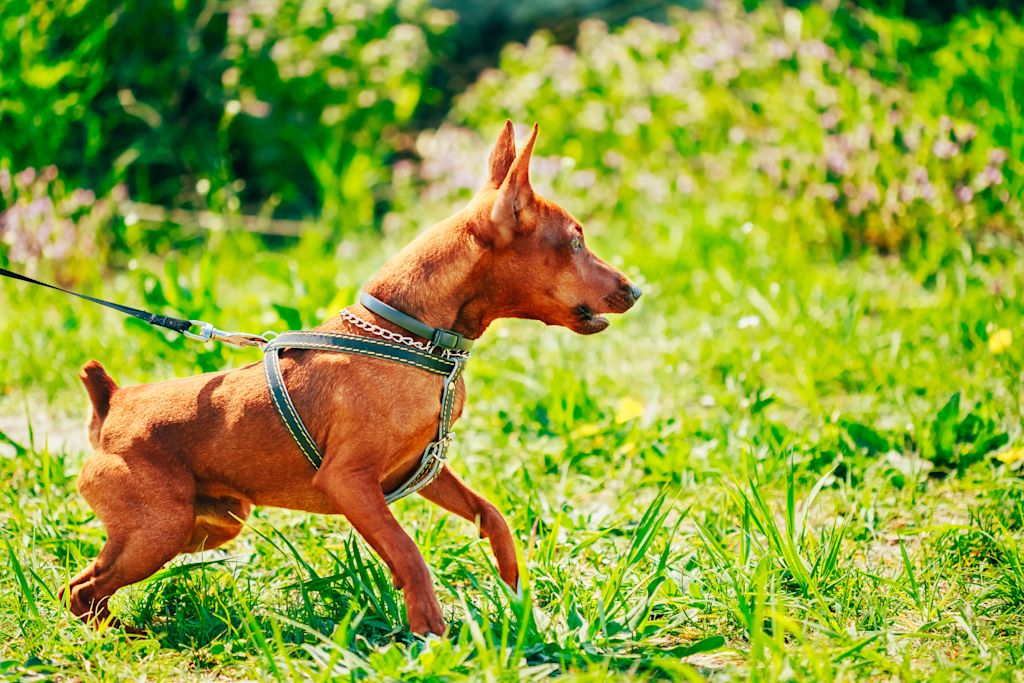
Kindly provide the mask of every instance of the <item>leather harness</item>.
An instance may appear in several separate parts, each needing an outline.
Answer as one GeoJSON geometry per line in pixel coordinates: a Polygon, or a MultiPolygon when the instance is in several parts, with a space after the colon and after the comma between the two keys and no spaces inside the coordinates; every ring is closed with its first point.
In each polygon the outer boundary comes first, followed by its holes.
{"type": "Polygon", "coordinates": [[[473,341],[451,330],[431,327],[364,292],[360,296],[360,303],[373,313],[415,335],[425,338],[428,342],[418,342],[363,321],[358,325],[385,338],[311,331],[285,332],[268,341],[269,332],[262,335],[223,331],[204,321],[172,318],[71,291],[0,267],[0,276],[50,288],[108,307],[151,324],[178,332],[189,338],[203,342],[214,340],[240,346],[262,347],[264,354],[264,368],[272,402],[298,447],[314,469],[319,469],[323,459],[321,451],[303,423],[288,393],[280,366],[280,352],[288,348],[348,353],[389,360],[444,377],[440,400],[437,438],[425,448],[419,466],[412,476],[394,491],[385,495],[388,504],[421,489],[435,479],[444,465],[451,437],[456,385],[464,370],[473,341]],[[190,331],[194,327],[200,328],[198,333],[190,331]]]}
{"type": "Polygon", "coordinates": [[[363,292],[359,300],[366,308],[412,333],[432,340],[426,349],[365,336],[311,331],[286,332],[275,337],[264,346],[264,368],[271,399],[285,426],[300,450],[315,470],[319,468],[323,460],[322,453],[300,418],[288,393],[280,367],[280,352],[289,348],[347,353],[389,360],[444,377],[440,400],[437,436],[424,450],[419,466],[412,476],[394,491],[386,494],[385,499],[389,503],[411,494],[429,484],[439,473],[445,462],[449,443],[453,435],[451,431],[457,383],[465,368],[467,356],[451,354],[453,350],[468,352],[473,342],[452,331],[429,327],[363,292]],[[440,348],[442,354],[432,353],[433,348],[440,348]]]}

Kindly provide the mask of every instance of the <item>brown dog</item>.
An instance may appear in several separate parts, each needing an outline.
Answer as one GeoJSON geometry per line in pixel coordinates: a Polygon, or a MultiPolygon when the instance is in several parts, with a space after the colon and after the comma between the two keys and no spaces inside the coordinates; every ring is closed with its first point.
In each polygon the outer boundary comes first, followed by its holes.
{"type": "MultiPolygon", "coordinates": [[[[388,360],[306,350],[284,351],[281,366],[294,403],[325,458],[321,468],[315,471],[301,453],[272,406],[261,364],[149,385],[119,389],[97,361],[90,361],[80,373],[94,409],[89,434],[96,453],[83,464],[78,488],[107,528],[108,539],[98,558],[69,583],[67,600],[73,613],[86,620],[110,618],[106,602],[117,589],[149,577],[177,554],[214,548],[237,536],[253,504],[343,515],[386,562],[404,595],[410,629],[417,634],[444,633],[445,625],[424,559],[385,503],[385,492],[395,490],[417,467],[425,447],[436,436],[441,378],[388,360]]],[[[608,327],[601,314],[626,312],[641,293],[635,284],[586,249],[580,224],[567,211],[532,192],[528,169],[538,127],[517,157],[512,124],[507,122],[490,156],[489,181],[464,210],[429,229],[390,260],[367,285],[365,291],[429,325],[448,328],[475,339],[498,317],[529,318],[591,335],[608,327]]],[[[499,510],[465,485],[447,466],[420,494],[451,512],[479,524],[481,535],[490,541],[502,580],[515,589],[519,573],[512,536],[499,510]]],[[[317,329],[352,334],[367,334],[338,317],[317,329]]],[[[351,313],[397,333],[400,329],[356,304],[351,313]]],[[[459,380],[455,416],[461,414],[466,389],[459,380]]]]}

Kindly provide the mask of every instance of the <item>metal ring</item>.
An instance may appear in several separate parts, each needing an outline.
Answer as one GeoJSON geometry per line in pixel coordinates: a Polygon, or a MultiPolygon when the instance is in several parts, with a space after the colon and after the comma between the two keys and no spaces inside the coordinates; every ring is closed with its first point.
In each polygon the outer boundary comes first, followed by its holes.
{"type": "Polygon", "coordinates": [[[190,320],[190,325],[200,326],[200,334],[193,333],[187,330],[181,332],[187,338],[206,343],[212,338],[214,330],[214,326],[210,323],[198,320],[190,320]]]}

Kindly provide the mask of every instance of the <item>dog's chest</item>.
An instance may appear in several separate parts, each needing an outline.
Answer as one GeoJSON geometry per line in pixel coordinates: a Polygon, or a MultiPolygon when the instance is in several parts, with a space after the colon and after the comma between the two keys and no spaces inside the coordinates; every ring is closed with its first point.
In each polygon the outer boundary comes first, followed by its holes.
{"type": "MultiPolygon", "coordinates": [[[[439,435],[445,378],[387,361],[335,357],[322,359],[324,366],[319,373],[315,367],[305,378],[305,382],[297,382],[292,395],[306,393],[299,399],[309,407],[309,419],[305,418],[312,431],[322,432],[336,447],[347,449],[346,444],[358,444],[363,448],[372,443],[381,454],[400,457],[404,461],[409,455],[417,455],[439,435]]],[[[464,412],[466,397],[465,379],[459,377],[455,387],[455,399],[451,409],[451,422],[458,420],[464,412]]]]}

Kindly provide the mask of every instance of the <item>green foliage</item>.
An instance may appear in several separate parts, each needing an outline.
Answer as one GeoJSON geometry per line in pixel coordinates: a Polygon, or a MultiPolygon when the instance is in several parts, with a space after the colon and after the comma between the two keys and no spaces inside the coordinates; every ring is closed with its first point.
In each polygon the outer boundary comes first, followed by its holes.
{"type": "Polygon", "coordinates": [[[0,137],[0,158],[6,166],[13,163],[13,171],[49,165],[74,168],[77,182],[84,187],[95,186],[101,179],[87,175],[87,170],[100,167],[99,150],[110,144],[104,135],[103,118],[93,109],[107,79],[106,60],[99,58],[111,27],[108,3],[73,1],[42,3],[29,0],[13,0],[0,5],[0,106],[0,126],[7,133],[0,137]]]}
{"type": "Polygon", "coordinates": [[[21,134],[0,136],[0,160],[13,171],[53,164],[80,186],[104,190],[123,180],[135,200],[197,205],[236,212],[242,204],[299,215],[322,212],[326,219],[360,227],[373,224],[375,203],[383,198],[390,158],[402,147],[401,136],[423,98],[433,60],[443,56],[449,15],[420,3],[279,0],[230,6],[208,0],[150,3],[117,3],[104,0],[62,0],[53,4],[15,0],[0,7],[0,127],[21,134]]]}
{"type": "MultiPolygon", "coordinates": [[[[868,246],[938,261],[964,241],[986,251],[1002,238],[1020,239],[1024,210],[1006,180],[1008,156],[1005,137],[988,137],[979,145],[973,111],[962,108],[964,119],[951,119],[933,97],[915,97],[905,83],[888,84],[851,65],[825,43],[832,19],[817,8],[805,13],[766,7],[738,17],[736,6],[725,2],[716,11],[678,12],[667,26],[638,20],[615,32],[598,23],[583,24],[575,53],[539,34],[527,45],[506,47],[499,70],[488,71],[458,102],[455,115],[476,125],[493,127],[502,117],[543,122],[542,150],[556,151],[597,176],[579,193],[617,198],[617,218],[647,225],[664,223],[666,217],[699,213],[711,197],[729,212],[721,219],[750,214],[785,240],[795,233],[807,242],[832,244],[841,255],[868,246]]],[[[1006,78],[993,70],[981,72],[977,80],[1002,84],[1006,78]]]]}
{"type": "Polygon", "coordinates": [[[1021,175],[1019,165],[1024,159],[1024,140],[1020,137],[1024,124],[1024,110],[1021,103],[1024,99],[1024,26],[1008,13],[993,14],[974,13],[958,18],[951,24],[946,43],[934,53],[935,78],[922,81],[923,90],[961,116],[974,121],[985,121],[980,127],[996,144],[1009,148],[1011,157],[1017,162],[1017,175],[1021,175]]]}
{"type": "Polygon", "coordinates": [[[983,406],[979,406],[961,418],[960,392],[953,394],[938,412],[931,426],[931,437],[930,448],[926,450],[926,457],[938,466],[944,468],[954,467],[961,470],[977,462],[986,454],[1005,445],[1009,439],[1007,433],[1001,430],[997,422],[983,413],[983,406]]]}
{"type": "Polygon", "coordinates": [[[0,167],[0,199],[6,208],[0,216],[0,264],[14,264],[28,274],[55,278],[65,285],[83,279],[95,279],[104,269],[104,265],[109,259],[110,241],[104,237],[124,197],[124,187],[115,187],[110,195],[98,199],[92,190],[68,189],[55,166],[50,165],[38,172],[31,167],[13,175],[5,168],[0,167]]]}
{"type": "MultiPolygon", "coordinates": [[[[1024,127],[1024,112],[1019,103],[1024,95],[1024,64],[1021,60],[1024,53],[1024,26],[1017,17],[1007,12],[971,12],[952,18],[949,24],[938,25],[920,24],[904,19],[880,16],[854,8],[831,24],[828,41],[844,60],[865,68],[881,80],[906,82],[920,108],[944,113],[970,123],[973,148],[1006,150],[1006,183],[1000,183],[1011,197],[1019,197],[1024,186],[1024,144],[1019,133],[1024,127]]],[[[996,224],[992,229],[1001,230],[1005,224],[996,224]]]]}
{"type": "Polygon", "coordinates": [[[252,179],[251,197],[268,199],[274,205],[309,189],[296,181],[296,175],[311,175],[317,194],[305,197],[304,214],[318,210],[325,221],[350,228],[374,224],[376,201],[384,200],[393,154],[402,147],[401,137],[424,97],[433,60],[444,57],[442,37],[452,18],[417,1],[398,4],[385,0],[371,2],[282,0],[253,8],[241,7],[229,12],[225,54],[231,65],[221,76],[230,101],[223,121],[238,177],[252,179]]]}

